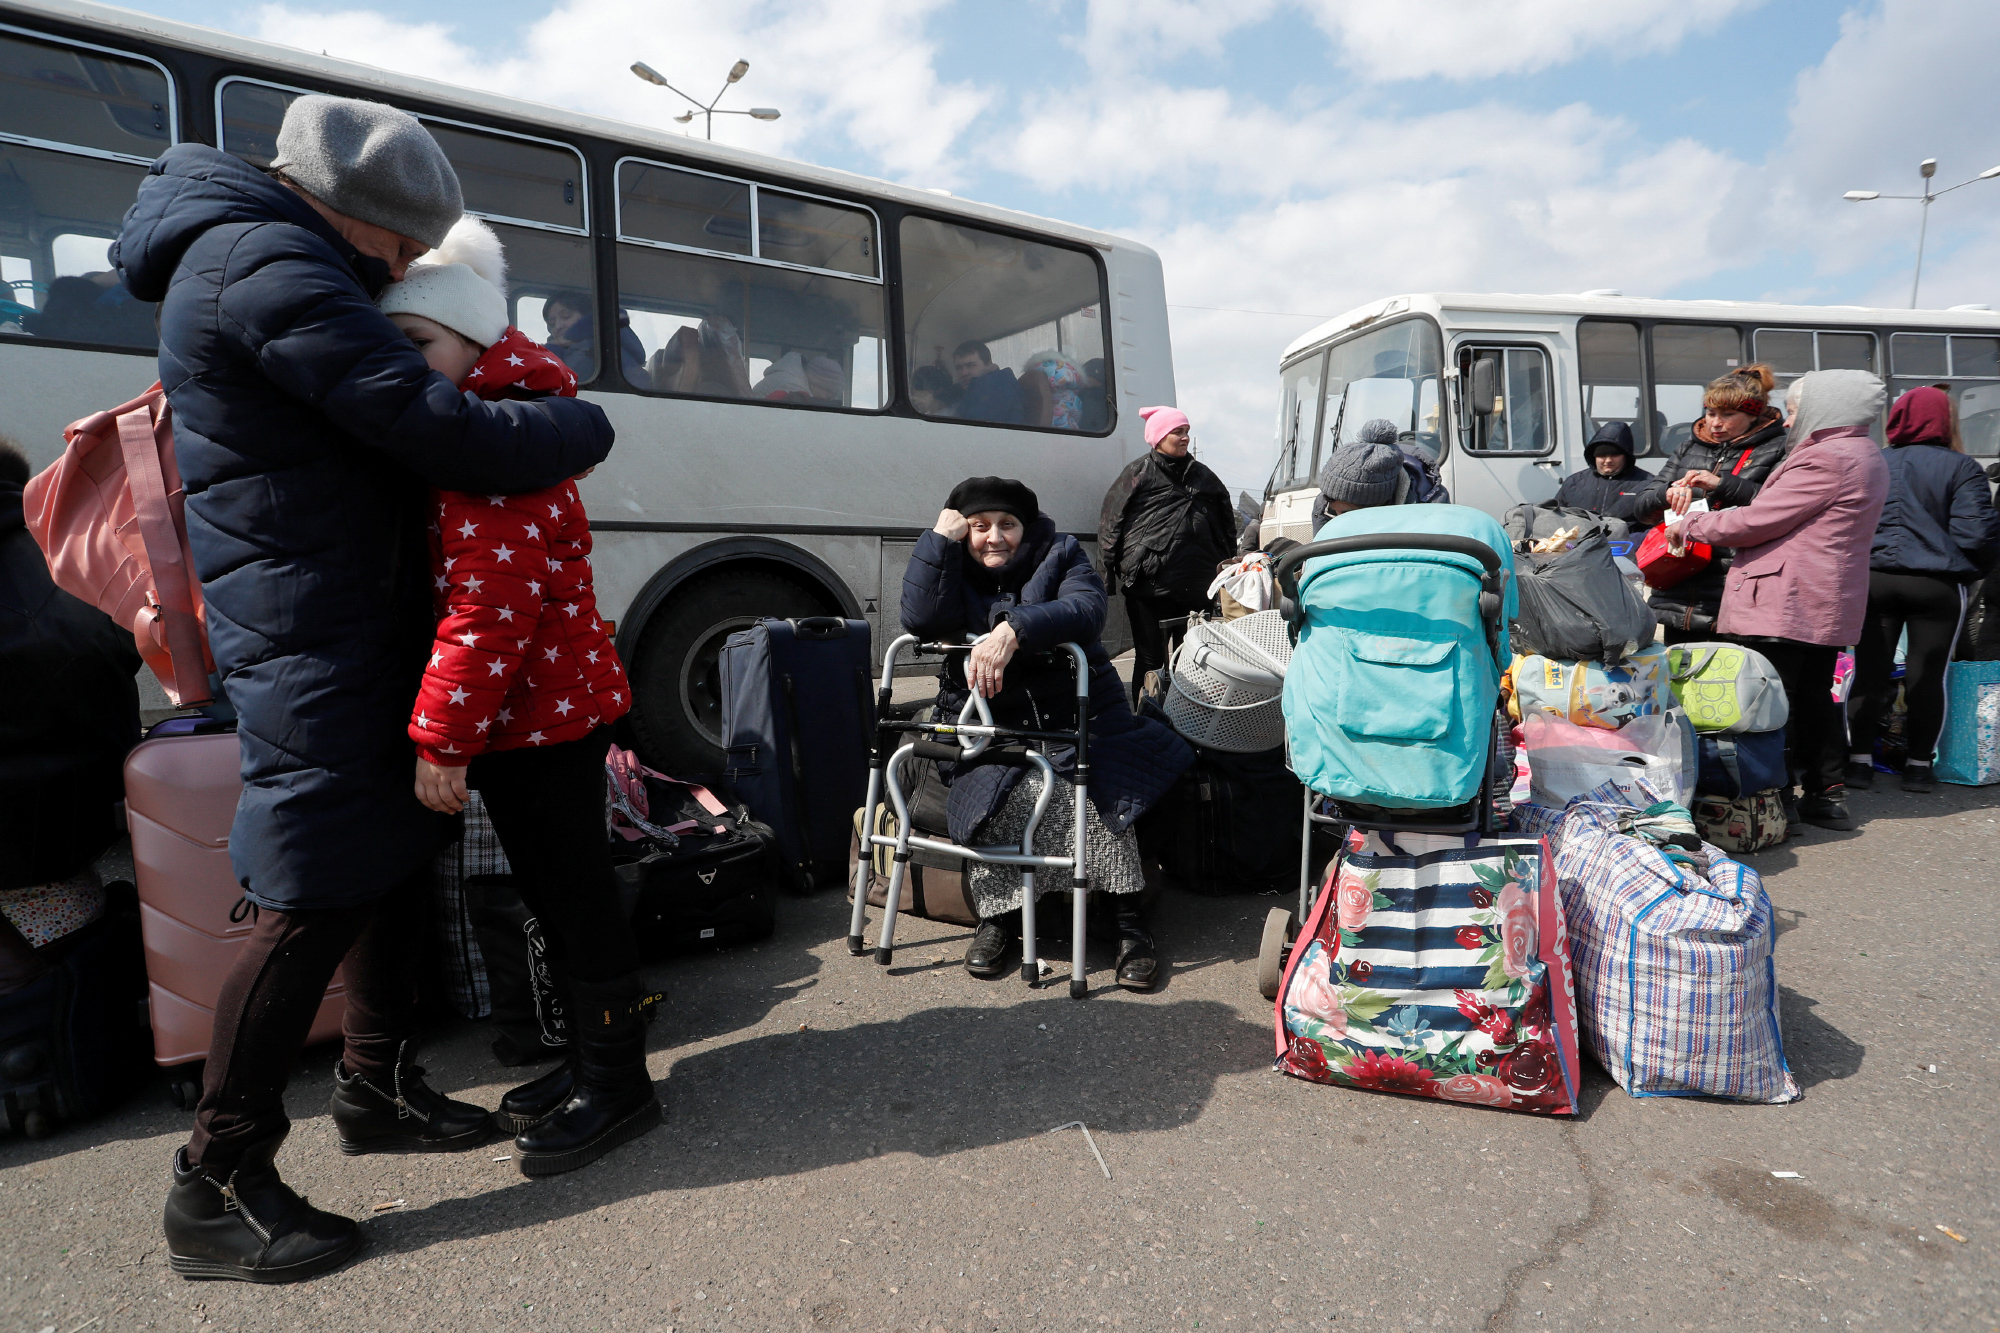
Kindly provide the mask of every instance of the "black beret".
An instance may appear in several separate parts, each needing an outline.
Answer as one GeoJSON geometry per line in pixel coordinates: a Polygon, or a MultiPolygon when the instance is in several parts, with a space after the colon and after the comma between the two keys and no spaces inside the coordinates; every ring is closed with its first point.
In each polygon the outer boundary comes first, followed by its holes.
{"type": "Polygon", "coordinates": [[[988,476],[969,478],[957,485],[947,499],[946,507],[966,516],[982,512],[999,511],[1013,514],[1026,526],[1034,522],[1040,511],[1037,495],[1019,480],[988,476]]]}

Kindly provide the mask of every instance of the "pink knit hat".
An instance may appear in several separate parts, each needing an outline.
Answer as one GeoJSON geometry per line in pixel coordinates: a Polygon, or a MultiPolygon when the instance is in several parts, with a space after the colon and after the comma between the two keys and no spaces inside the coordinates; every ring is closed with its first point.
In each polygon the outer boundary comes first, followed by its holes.
{"type": "Polygon", "coordinates": [[[1192,427],[1189,418],[1177,408],[1166,406],[1156,406],[1140,409],[1140,415],[1145,422],[1144,440],[1149,447],[1156,447],[1170,432],[1183,427],[1192,427]]]}

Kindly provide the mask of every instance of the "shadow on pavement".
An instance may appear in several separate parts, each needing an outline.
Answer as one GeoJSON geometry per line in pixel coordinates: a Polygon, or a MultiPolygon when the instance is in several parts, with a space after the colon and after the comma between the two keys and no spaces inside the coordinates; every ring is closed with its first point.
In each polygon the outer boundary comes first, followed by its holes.
{"type": "Polygon", "coordinates": [[[1034,1137],[1077,1117],[1106,1132],[1147,1131],[1182,1125],[1198,1117],[1221,1076],[1265,1068],[1271,1059],[1269,1031],[1218,1002],[1076,1005],[1065,997],[1051,996],[1005,1010],[947,1007],[841,1029],[770,1034],[679,1058],[663,1091],[669,1118],[665,1127],[572,1176],[519,1183],[372,1222],[370,1230],[381,1247],[408,1252],[448,1239],[533,1226],[647,1194],[796,1174],[900,1152],[934,1158],[1034,1137]]]}
{"type": "Polygon", "coordinates": [[[1786,1059],[1801,1088],[1810,1088],[1822,1082],[1849,1078],[1860,1071],[1866,1049],[1813,1012],[1820,1002],[1781,985],[1779,989],[1780,1021],[1786,1059]]]}

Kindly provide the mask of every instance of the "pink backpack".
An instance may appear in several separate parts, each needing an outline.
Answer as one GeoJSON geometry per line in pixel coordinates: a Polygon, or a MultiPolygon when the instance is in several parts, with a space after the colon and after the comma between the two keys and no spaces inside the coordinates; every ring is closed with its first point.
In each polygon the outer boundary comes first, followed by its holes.
{"type": "Polygon", "coordinates": [[[215,669],[205,635],[205,614],[186,534],[183,486],[176,466],[169,405],[158,382],[130,403],[86,417],[65,428],[66,450],[60,459],[29,481],[24,494],[25,523],[44,553],[55,585],[100,609],[133,632],[140,653],[177,707],[210,701],[209,675],[215,669]]]}

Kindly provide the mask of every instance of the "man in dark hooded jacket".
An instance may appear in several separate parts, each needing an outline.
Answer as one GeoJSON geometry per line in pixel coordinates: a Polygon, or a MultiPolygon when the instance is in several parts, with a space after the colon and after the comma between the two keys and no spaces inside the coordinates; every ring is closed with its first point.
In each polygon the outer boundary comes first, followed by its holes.
{"type": "Polygon", "coordinates": [[[405,727],[433,632],[425,540],[425,486],[506,494],[555,484],[605,457],[613,434],[599,407],[571,398],[487,403],[457,390],[375,306],[375,295],[463,214],[458,178],[436,143],[412,116],[379,104],[308,95],[287,109],[270,176],[204,145],[175,146],[151,166],[111,256],[132,295],[160,305],[159,371],[170,403],[189,534],[222,685],[238,714],[244,788],[229,840],[234,869],[256,911],[254,927],[222,987],[193,1137],[177,1157],[165,1215],[169,1266],[185,1275],[286,1282],[342,1264],[361,1244],[354,1222],[310,1207],[282,1182],[273,1159],[289,1128],[281,1092],[332,973],[345,959],[346,1039],[331,1110],[343,1151],[468,1149],[487,1139],[488,1114],[429,1090],[407,1055],[414,973],[405,949],[446,824],[415,799],[405,727]]]}
{"type": "Polygon", "coordinates": [[[1631,521],[1638,519],[1638,498],[1654,479],[1652,474],[1636,466],[1632,432],[1624,421],[1607,421],[1598,428],[1584,450],[1589,467],[1564,479],[1554,502],[1558,507],[1586,509],[1609,517],[1631,521]]]}

